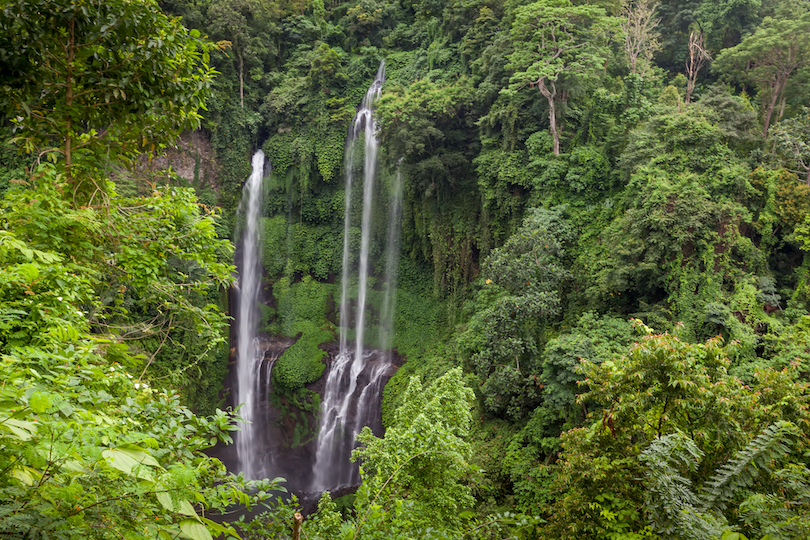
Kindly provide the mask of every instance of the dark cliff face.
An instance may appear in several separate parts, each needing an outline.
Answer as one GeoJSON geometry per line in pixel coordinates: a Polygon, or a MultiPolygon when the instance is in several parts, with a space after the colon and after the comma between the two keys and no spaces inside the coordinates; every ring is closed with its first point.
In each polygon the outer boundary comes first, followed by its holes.
{"type": "Polygon", "coordinates": [[[195,187],[199,201],[207,206],[222,205],[223,185],[222,165],[213,146],[208,132],[201,130],[183,132],[169,147],[159,152],[141,154],[129,167],[112,167],[109,171],[110,179],[114,181],[118,192],[125,196],[136,196],[148,193],[152,184],[161,185],[167,183],[195,187]],[[168,174],[169,168],[174,175],[168,174]]]}
{"type": "Polygon", "coordinates": [[[196,130],[192,132],[185,132],[176,142],[174,148],[169,148],[161,155],[153,156],[151,160],[143,158],[139,164],[139,169],[148,176],[169,168],[181,178],[198,188],[209,188],[219,192],[220,186],[220,180],[218,172],[220,167],[210,140],[207,134],[201,130],[196,130]]]}
{"type": "MultiPolygon", "coordinates": [[[[272,380],[261,380],[262,387],[268,389],[259,402],[257,439],[254,448],[258,472],[269,478],[281,477],[286,479],[285,487],[300,498],[305,507],[310,500],[316,502],[321,493],[310,493],[317,447],[317,440],[320,421],[320,408],[309,399],[305,402],[292,399],[288,396],[273,395],[272,380]]],[[[371,374],[381,363],[385,363],[385,372],[381,378],[376,398],[372,402],[371,408],[364,411],[350,410],[348,415],[370,426],[375,435],[382,436],[384,432],[381,419],[382,390],[404,360],[393,351],[394,359],[389,361],[381,351],[372,351],[358,379],[357,387],[351,401],[356,404],[361,393],[368,384],[371,374]]],[[[291,338],[262,337],[262,346],[266,349],[265,362],[273,362],[296,341],[291,338]]],[[[221,460],[231,472],[239,473],[239,466],[235,444],[227,445],[218,444],[207,453],[221,460]]],[[[338,352],[338,343],[332,342],[323,346],[327,353],[325,360],[326,368],[318,380],[306,386],[306,390],[322,395],[330,367],[338,352]]],[[[235,407],[233,401],[236,372],[235,355],[233,348],[223,393],[223,399],[227,407],[235,407]]],[[[358,486],[336,486],[329,487],[333,494],[351,491],[358,486]]],[[[352,464],[347,459],[346,463],[334,466],[357,468],[358,464],[352,464]]],[[[238,431],[232,434],[235,441],[240,436],[238,431]]]]}

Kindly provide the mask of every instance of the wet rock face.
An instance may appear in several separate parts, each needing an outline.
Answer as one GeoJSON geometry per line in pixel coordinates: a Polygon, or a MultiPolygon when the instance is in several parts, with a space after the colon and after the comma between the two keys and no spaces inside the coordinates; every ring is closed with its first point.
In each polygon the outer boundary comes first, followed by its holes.
{"type": "MultiPolygon", "coordinates": [[[[258,402],[254,416],[257,425],[254,434],[253,448],[257,471],[266,478],[284,477],[287,481],[285,485],[289,491],[296,494],[305,506],[312,502],[316,503],[321,493],[310,493],[316,456],[318,431],[320,423],[320,409],[309,400],[304,403],[293,403],[288,397],[272,395],[272,380],[262,380],[260,386],[267,389],[258,402]]],[[[350,410],[350,416],[369,426],[378,437],[383,435],[381,415],[382,390],[404,360],[393,351],[387,352],[371,350],[366,358],[365,365],[357,379],[357,383],[351,402],[357,404],[363,390],[374,377],[380,383],[370,407],[364,411],[350,410]],[[384,369],[382,376],[373,376],[374,370],[384,369]]],[[[261,346],[266,349],[264,362],[272,362],[294,343],[295,339],[261,337],[261,346]]],[[[330,343],[323,346],[327,353],[325,360],[326,368],[318,380],[306,386],[307,390],[322,395],[329,371],[338,353],[338,343],[330,343]]],[[[235,444],[226,446],[219,444],[208,453],[220,459],[230,471],[238,473],[239,466],[235,444]]],[[[226,406],[233,407],[234,394],[231,390],[235,384],[235,359],[232,354],[231,367],[225,381],[224,393],[226,406]]],[[[333,493],[348,493],[358,486],[356,481],[353,485],[336,485],[329,488],[333,493]]],[[[352,464],[347,457],[346,463],[338,466],[357,469],[357,464],[352,464]]],[[[235,440],[240,434],[236,432],[232,434],[235,440]]]]}
{"type": "Polygon", "coordinates": [[[154,173],[171,167],[178,176],[198,186],[206,186],[219,191],[219,178],[217,172],[219,168],[211,142],[202,130],[196,130],[192,132],[185,132],[176,142],[175,147],[166,149],[163,153],[153,156],[151,161],[144,157],[139,163],[139,168],[145,174],[154,173]]]}

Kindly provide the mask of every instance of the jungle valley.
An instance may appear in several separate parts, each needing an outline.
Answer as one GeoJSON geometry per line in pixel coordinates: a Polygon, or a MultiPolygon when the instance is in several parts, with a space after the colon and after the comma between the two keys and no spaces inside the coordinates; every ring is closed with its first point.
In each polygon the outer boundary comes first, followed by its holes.
{"type": "Polygon", "coordinates": [[[0,537],[11,539],[452,539],[810,539],[810,0],[0,0],[0,537]],[[353,355],[380,367],[374,419],[358,423],[344,457],[349,480],[336,480],[331,464],[313,481],[310,460],[323,455],[324,423],[359,405],[327,398],[330,382],[354,341],[353,355]],[[266,426],[239,397],[236,365],[249,340],[261,344],[258,400],[274,415],[266,426]],[[273,439],[265,464],[246,470],[228,449],[244,451],[252,428],[273,439]],[[254,308],[254,334],[236,331],[243,305],[254,308]],[[255,269],[255,293],[245,297],[247,267],[255,269]],[[261,191],[251,215],[247,200],[261,191]]]}

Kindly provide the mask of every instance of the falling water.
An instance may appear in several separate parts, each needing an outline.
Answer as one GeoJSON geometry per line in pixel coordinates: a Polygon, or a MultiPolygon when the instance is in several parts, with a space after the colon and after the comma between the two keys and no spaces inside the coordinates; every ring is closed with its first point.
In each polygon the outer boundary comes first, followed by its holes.
{"type": "MultiPolygon", "coordinates": [[[[346,193],[343,254],[343,268],[340,310],[340,348],[328,374],[321,414],[321,426],[318,439],[313,485],[315,491],[358,484],[358,469],[350,464],[349,458],[356,436],[362,428],[373,420],[371,402],[380,396],[383,375],[391,358],[387,354],[372,366],[368,365],[369,352],[365,351],[364,342],[366,322],[372,216],[378,147],[374,106],[381,93],[385,75],[384,61],[380,66],[374,81],[368,90],[350,128],[346,148],[346,193]],[[363,199],[359,261],[357,276],[358,293],[355,314],[355,342],[351,348],[348,342],[349,320],[349,284],[351,280],[350,226],[355,142],[362,130],[364,134],[363,199]],[[365,376],[358,379],[365,369],[365,376]]],[[[401,212],[401,180],[398,173],[389,210],[389,227],[383,303],[380,324],[380,344],[387,349],[390,345],[393,309],[394,279],[398,259],[399,219],[401,212]]]]}
{"type": "Polygon", "coordinates": [[[395,179],[390,198],[387,239],[386,244],[386,262],[384,280],[384,294],[380,317],[380,346],[389,356],[392,344],[393,332],[393,325],[396,295],[397,273],[399,258],[401,225],[402,207],[402,180],[401,165],[402,159],[400,159],[397,168],[395,179]]]}
{"type": "Polygon", "coordinates": [[[265,156],[262,150],[258,150],[252,157],[252,173],[245,185],[240,211],[246,216],[242,237],[242,262],[239,272],[238,287],[239,297],[237,319],[237,379],[236,402],[242,404],[239,415],[246,421],[236,439],[237,453],[240,469],[248,479],[257,478],[257,460],[255,454],[255,442],[257,435],[256,414],[262,394],[262,384],[268,382],[273,362],[264,362],[265,352],[257,336],[260,313],[258,305],[261,281],[261,244],[260,223],[263,194],[262,188],[265,156]]]}
{"type": "Polygon", "coordinates": [[[355,424],[357,426],[351,440],[353,441],[362,426],[371,425],[375,420],[375,416],[381,412],[372,406],[373,402],[382,394],[384,380],[382,376],[387,370],[392,360],[393,327],[396,293],[396,281],[399,257],[402,203],[402,175],[398,166],[390,198],[385,259],[385,269],[383,279],[383,298],[380,312],[379,343],[383,358],[372,367],[368,378],[368,382],[358,399],[355,424]]]}

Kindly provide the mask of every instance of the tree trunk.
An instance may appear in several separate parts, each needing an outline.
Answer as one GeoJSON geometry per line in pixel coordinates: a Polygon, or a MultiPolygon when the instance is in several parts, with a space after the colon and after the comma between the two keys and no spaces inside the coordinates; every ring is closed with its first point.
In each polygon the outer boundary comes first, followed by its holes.
{"type": "Polygon", "coordinates": [[[551,91],[545,84],[545,76],[537,81],[537,85],[543,95],[547,99],[549,107],[549,113],[550,129],[553,139],[553,151],[555,156],[560,156],[560,136],[558,130],[556,119],[556,101],[555,103],[557,92],[554,83],[551,84],[551,91]]]}
{"type": "Polygon", "coordinates": [[[696,84],[694,79],[690,77],[687,81],[687,86],[685,94],[684,103],[685,108],[687,108],[691,101],[691,97],[694,90],[695,84],[696,84]]]}
{"type": "Polygon", "coordinates": [[[292,536],[292,540],[300,540],[300,531],[301,525],[303,521],[303,515],[297,512],[294,514],[293,531],[292,536]]]}
{"type": "Polygon", "coordinates": [[[766,109],[765,114],[763,129],[763,138],[767,138],[770,122],[775,108],[778,101],[779,95],[781,90],[781,86],[777,82],[772,88],[772,97],[766,109]]]}
{"type": "Polygon", "coordinates": [[[702,32],[696,32],[694,31],[690,33],[689,44],[689,58],[686,63],[687,81],[687,85],[684,102],[684,108],[688,108],[693,93],[696,86],[696,79],[699,72],[705,64],[711,57],[704,47],[704,36],[702,32]]]}

